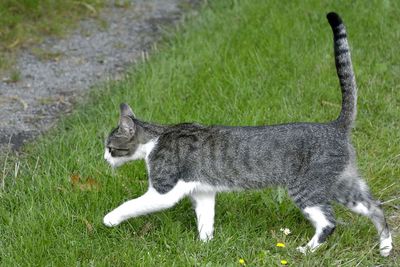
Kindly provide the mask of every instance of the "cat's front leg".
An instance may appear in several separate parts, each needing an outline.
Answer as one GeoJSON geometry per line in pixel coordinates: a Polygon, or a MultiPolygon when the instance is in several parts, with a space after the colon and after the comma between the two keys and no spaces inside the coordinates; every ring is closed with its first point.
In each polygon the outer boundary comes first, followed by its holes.
{"type": "Polygon", "coordinates": [[[195,208],[196,215],[199,235],[200,240],[207,242],[213,238],[213,229],[215,210],[215,192],[192,192],[191,197],[192,201],[195,208]]]}
{"type": "Polygon", "coordinates": [[[142,215],[144,211],[140,206],[147,197],[146,194],[136,199],[131,200],[127,201],[113,210],[104,216],[106,217],[103,218],[103,222],[106,226],[110,227],[113,227],[118,225],[124,221],[130,218],[142,215]]]}
{"type": "Polygon", "coordinates": [[[149,188],[149,190],[143,195],[138,198],[130,200],[125,202],[109,213],[103,218],[103,222],[106,226],[111,227],[116,226],[125,220],[143,215],[163,209],[168,208],[176,203],[180,199],[174,199],[166,197],[167,194],[163,195],[159,194],[154,188],[149,188]]]}
{"type": "Polygon", "coordinates": [[[179,181],[169,192],[162,194],[158,192],[152,187],[143,195],[138,198],[128,201],[124,203],[106,215],[103,220],[104,224],[109,227],[116,226],[125,220],[169,208],[173,206],[180,200],[185,196],[189,194],[194,188],[194,184],[179,181]]]}
{"type": "Polygon", "coordinates": [[[152,188],[148,188],[150,189],[143,195],[135,199],[130,200],[125,202],[110,212],[103,218],[103,222],[106,226],[111,227],[116,226],[125,220],[135,217],[147,214],[164,208],[160,205],[156,204],[160,201],[160,195],[157,191],[152,188]]]}
{"type": "Polygon", "coordinates": [[[104,215],[103,221],[104,225],[108,226],[109,227],[113,227],[118,225],[123,221],[122,216],[118,213],[119,212],[114,210],[114,211],[109,212],[105,217],[104,215]]]}

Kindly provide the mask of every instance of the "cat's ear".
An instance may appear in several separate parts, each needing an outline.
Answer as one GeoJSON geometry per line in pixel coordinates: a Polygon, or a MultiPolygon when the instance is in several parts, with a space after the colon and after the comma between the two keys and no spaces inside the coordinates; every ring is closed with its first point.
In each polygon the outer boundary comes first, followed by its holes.
{"type": "Polygon", "coordinates": [[[121,115],[119,122],[119,128],[122,133],[126,133],[130,135],[131,136],[133,136],[135,132],[135,124],[131,117],[121,115]]]}
{"type": "Polygon", "coordinates": [[[131,119],[134,118],[135,118],[135,116],[128,104],[123,103],[121,104],[120,105],[120,114],[119,127],[122,132],[127,133],[132,136],[134,135],[135,129],[135,125],[133,120],[131,119]]]}
{"type": "Polygon", "coordinates": [[[122,118],[124,116],[131,117],[135,118],[135,116],[132,110],[129,105],[125,103],[121,103],[120,106],[120,113],[122,118]]]}

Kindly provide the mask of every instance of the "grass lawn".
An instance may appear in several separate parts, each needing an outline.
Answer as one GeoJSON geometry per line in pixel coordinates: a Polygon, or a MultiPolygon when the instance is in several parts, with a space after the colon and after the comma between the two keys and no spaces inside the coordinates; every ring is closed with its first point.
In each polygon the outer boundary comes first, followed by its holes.
{"type": "Polygon", "coordinates": [[[137,197],[147,190],[147,178],[143,162],[131,163],[112,171],[102,158],[104,139],[117,122],[120,102],[129,102],[139,118],[169,124],[187,121],[196,121],[203,124],[256,125],[301,121],[320,122],[332,120],[339,115],[341,96],[334,65],[332,33],[324,14],[336,10],[346,22],[359,89],[358,123],[353,133],[354,144],[357,149],[360,169],[376,197],[383,201],[390,201],[400,196],[400,54],[397,47],[400,36],[400,3],[395,1],[315,1],[248,1],[209,1],[197,16],[187,20],[177,33],[170,32],[148,61],[131,69],[124,80],[102,86],[94,90],[74,114],[62,120],[52,132],[25,149],[25,156],[17,160],[9,156],[0,162],[0,266],[240,266],[239,259],[244,259],[246,266],[279,266],[282,259],[291,266],[400,266],[399,245],[400,199],[382,205],[394,231],[395,254],[386,259],[379,256],[377,234],[371,222],[340,207],[335,208],[338,224],[336,231],[316,253],[305,256],[296,252],[296,247],[304,244],[313,236],[313,228],[292,203],[284,190],[268,189],[263,191],[220,194],[217,198],[214,241],[205,244],[198,241],[194,212],[186,199],[170,210],[130,220],[111,230],[102,225],[102,216],[125,200],[137,197]],[[292,235],[285,236],[278,230],[285,227],[291,229],[292,235]],[[276,242],[285,242],[286,248],[276,247],[276,242]]]}

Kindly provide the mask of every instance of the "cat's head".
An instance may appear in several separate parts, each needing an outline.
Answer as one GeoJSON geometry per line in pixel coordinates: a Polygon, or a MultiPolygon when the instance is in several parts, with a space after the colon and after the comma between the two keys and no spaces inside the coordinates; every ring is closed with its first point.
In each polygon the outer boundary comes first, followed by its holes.
{"type": "Polygon", "coordinates": [[[143,140],[141,132],[140,127],[138,127],[137,122],[131,108],[126,104],[122,103],[120,106],[120,112],[119,123],[117,127],[111,131],[105,142],[105,148],[104,159],[113,167],[117,167],[129,161],[144,158],[144,155],[142,147],[143,140]]]}

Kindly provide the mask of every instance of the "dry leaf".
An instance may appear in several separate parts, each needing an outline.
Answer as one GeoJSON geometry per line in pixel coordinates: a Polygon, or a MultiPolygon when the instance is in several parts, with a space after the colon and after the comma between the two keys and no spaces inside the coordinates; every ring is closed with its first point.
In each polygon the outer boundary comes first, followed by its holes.
{"type": "Polygon", "coordinates": [[[72,185],[75,186],[77,186],[79,184],[80,180],[80,176],[78,174],[74,174],[70,176],[70,180],[72,185]]]}
{"type": "Polygon", "coordinates": [[[17,38],[14,42],[7,46],[7,48],[11,49],[17,46],[20,42],[19,38],[18,40],[17,38]]]}
{"type": "Polygon", "coordinates": [[[93,227],[91,223],[89,223],[89,221],[84,218],[82,219],[86,226],[88,232],[90,235],[93,231],[93,227]]]}
{"type": "Polygon", "coordinates": [[[99,190],[100,185],[99,184],[94,178],[90,177],[89,177],[85,179],[81,179],[80,175],[76,174],[72,174],[74,175],[71,175],[70,180],[73,187],[78,188],[82,191],[86,191],[99,190]]]}
{"type": "Polygon", "coordinates": [[[98,190],[99,188],[99,184],[94,178],[90,177],[88,178],[87,178],[85,182],[80,184],[79,187],[82,191],[84,191],[89,190],[87,191],[94,190],[98,190]]]}
{"type": "Polygon", "coordinates": [[[150,232],[153,227],[151,223],[150,222],[146,222],[146,223],[142,228],[139,233],[139,236],[143,237],[144,236],[149,232],[150,232]]]}

